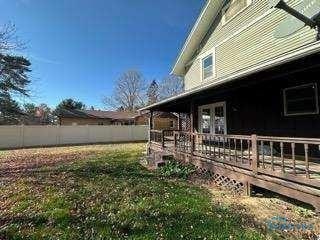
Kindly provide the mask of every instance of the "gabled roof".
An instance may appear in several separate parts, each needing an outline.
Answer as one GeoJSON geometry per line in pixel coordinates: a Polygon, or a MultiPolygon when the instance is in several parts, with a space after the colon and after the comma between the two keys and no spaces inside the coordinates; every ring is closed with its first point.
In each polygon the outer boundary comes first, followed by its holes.
{"type": "Polygon", "coordinates": [[[109,111],[91,110],[70,110],[64,109],[60,111],[59,116],[59,117],[72,118],[88,118],[101,119],[120,120],[129,120],[133,119],[138,116],[138,113],[126,112],[109,111]]]}
{"type": "Polygon", "coordinates": [[[223,5],[224,0],[207,0],[207,1],[190,33],[185,42],[180,52],[171,72],[173,74],[180,75],[180,76],[185,74],[185,66],[190,60],[195,52],[195,51],[207,33],[213,21],[217,16],[221,9],[223,5]]]}
{"type": "Polygon", "coordinates": [[[93,118],[93,116],[88,115],[88,114],[81,110],[72,110],[64,109],[60,109],[58,115],[59,117],[70,118],[93,118]]]}
{"type": "Polygon", "coordinates": [[[99,118],[107,118],[111,119],[120,120],[133,119],[139,115],[138,113],[127,112],[113,111],[109,111],[91,110],[85,110],[83,111],[89,115],[99,118]]]}

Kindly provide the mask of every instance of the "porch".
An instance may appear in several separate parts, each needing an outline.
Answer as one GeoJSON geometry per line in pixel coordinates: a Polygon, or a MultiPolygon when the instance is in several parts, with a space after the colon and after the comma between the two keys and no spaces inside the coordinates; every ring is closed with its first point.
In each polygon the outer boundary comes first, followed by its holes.
{"type": "Polygon", "coordinates": [[[313,205],[318,212],[320,211],[320,158],[314,155],[314,149],[319,149],[320,145],[320,139],[300,138],[269,137],[253,135],[224,135],[202,134],[183,131],[164,130],[160,131],[156,130],[150,130],[150,138],[149,147],[151,152],[160,152],[167,155],[170,154],[178,160],[192,163],[200,169],[206,171],[223,176],[240,183],[245,187],[245,191],[250,195],[251,186],[258,186],[269,190],[313,205]]]}
{"type": "Polygon", "coordinates": [[[228,181],[244,188],[250,194],[250,186],[257,186],[311,204],[320,212],[320,127],[319,94],[318,79],[320,62],[318,53],[300,59],[279,65],[275,67],[241,76],[230,76],[230,79],[206,85],[155,104],[144,109],[151,112],[150,117],[149,150],[160,155],[173,155],[177,160],[190,162],[197,166],[201,171],[208,172],[224,182],[228,181]],[[179,122],[177,131],[153,131],[153,124],[152,113],[158,111],[179,113],[179,122]]]}

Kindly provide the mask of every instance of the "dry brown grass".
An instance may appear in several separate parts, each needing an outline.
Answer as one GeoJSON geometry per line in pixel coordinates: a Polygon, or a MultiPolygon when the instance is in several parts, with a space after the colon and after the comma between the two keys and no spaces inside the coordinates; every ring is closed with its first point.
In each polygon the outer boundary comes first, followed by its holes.
{"type": "Polygon", "coordinates": [[[209,189],[213,196],[213,202],[216,204],[226,206],[233,209],[236,213],[242,214],[249,226],[262,229],[263,231],[267,231],[267,221],[276,216],[286,217],[290,223],[297,224],[305,223],[314,225],[314,231],[284,231],[286,232],[279,231],[278,235],[286,239],[316,239],[320,234],[320,217],[316,215],[313,211],[300,204],[295,203],[291,200],[280,197],[269,193],[261,194],[257,194],[251,197],[235,195],[227,191],[222,190],[210,185],[205,185],[205,187],[209,189]]]}

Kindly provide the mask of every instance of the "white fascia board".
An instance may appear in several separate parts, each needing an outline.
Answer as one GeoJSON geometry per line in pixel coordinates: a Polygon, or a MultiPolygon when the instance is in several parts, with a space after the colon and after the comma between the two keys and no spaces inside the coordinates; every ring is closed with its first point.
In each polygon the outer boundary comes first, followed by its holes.
{"type": "Polygon", "coordinates": [[[267,69],[286,63],[305,57],[312,54],[320,52],[320,42],[318,41],[303,47],[291,52],[278,57],[272,60],[268,61],[262,63],[243,70],[225,77],[218,78],[213,82],[211,82],[205,85],[200,86],[180,94],[166,99],[159,102],[143,108],[139,110],[148,110],[166,103],[180,99],[191,95],[223,84],[241,78],[248,76],[254,73],[260,72],[267,69]]]}
{"type": "Polygon", "coordinates": [[[196,22],[186,40],[171,71],[171,74],[182,75],[184,74],[186,61],[190,60],[194,52],[206,34],[211,25],[213,21],[216,17],[220,9],[215,1],[216,0],[208,0],[196,22]]]}

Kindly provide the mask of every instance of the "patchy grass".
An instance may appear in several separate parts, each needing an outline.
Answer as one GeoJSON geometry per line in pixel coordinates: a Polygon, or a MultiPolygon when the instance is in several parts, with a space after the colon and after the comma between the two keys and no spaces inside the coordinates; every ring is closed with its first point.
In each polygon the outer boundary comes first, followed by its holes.
{"type": "Polygon", "coordinates": [[[114,145],[15,151],[10,152],[1,162],[0,211],[0,239],[121,239],[125,238],[130,239],[264,239],[263,235],[252,229],[245,227],[240,217],[234,214],[225,208],[213,205],[210,193],[205,189],[189,184],[185,180],[173,179],[169,180],[156,173],[149,172],[137,163],[144,148],[143,144],[114,145]],[[30,159],[36,159],[37,164],[32,164],[30,159]],[[62,154],[66,160],[61,159],[62,154]]]}
{"type": "MultiPolygon", "coordinates": [[[[252,216],[254,212],[234,204],[238,200],[233,200],[221,191],[210,192],[207,188],[185,181],[186,176],[193,171],[190,167],[180,169],[173,163],[160,171],[150,172],[139,164],[139,160],[145,148],[144,144],[120,144],[118,145],[106,145],[37,149],[8,151],[4,154],[0,150],[0,239],[175,239],[277,239],[278,235],[268,233],[266,229],[260,227],[256,222],[256,217],[252,216]]],[[[261,210],[259,205],[248,202],[249,209],[255,207],[261,210]]],[[[264,210],[268,212],[268,207],[263,206],[264,210]]],[[[242,206],[244,200],[239,198],[242,206]]]]}

